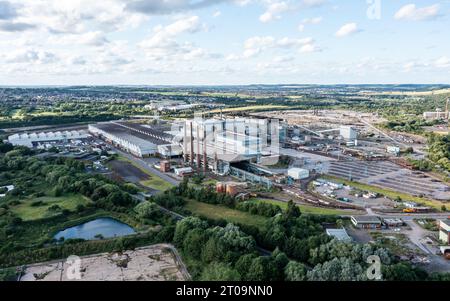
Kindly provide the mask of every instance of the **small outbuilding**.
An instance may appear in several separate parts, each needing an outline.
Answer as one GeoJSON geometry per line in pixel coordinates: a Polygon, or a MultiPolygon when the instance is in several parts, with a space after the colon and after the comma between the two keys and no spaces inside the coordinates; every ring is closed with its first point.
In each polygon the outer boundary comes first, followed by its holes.
{"type": "Polygon", "coordinates": [[[309,178],[310,174],[309,170],[300,168],[292,168],[288,170],[288,176],[294,179],[295,180],[301,180],[309,178]]]}
{"type": "Polygon", "coordinates": [[[353,216],[352,215],[351,220],[354,226],[361,229],[381,229],[382,227],[382,223],[380,219],[376,216],[353,216]]]}

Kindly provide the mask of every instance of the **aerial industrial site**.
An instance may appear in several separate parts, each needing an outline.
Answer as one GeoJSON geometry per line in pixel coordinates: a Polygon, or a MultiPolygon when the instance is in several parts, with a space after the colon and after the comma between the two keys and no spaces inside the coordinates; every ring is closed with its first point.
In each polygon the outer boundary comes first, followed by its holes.
{"type": "MultiPolygon", "coordinates": [[[[279,297],[283,293],[299,294],[306,287],[338,295],[341,290],[369,284],[367,292],[385,293],[384,288],[395,282],[395,289],[404,294],[423,290],[410,284],[415,281],[439,286],[450,281],[450,67],[448,34],[450,2],[425,0],[418,4],[401,1],[267,0],[77,0],[0,0],[0,197],[0,287],[13,284],[15,295],[31,282],[40,289],[52,281],[54,287],[90,282],[139,282],[145,286],[145,296],[194,297],[202,299],[243,296],[279,297]]],[[[136,291],[124,283],[111,291],[128,294],[136,291]]]]}
{"type": "MultiPolygon", "coordinates": [[[[215,99],[217,109],[198,111],[196,106],[180,105],[174,118],[173,102],[165,97],[153,96],[139,103],[147,112],[106,121],[4,129],[4,145],[11,148],[5,158],[16,152],[42,164],[54,164],[56,169],[43,178],[44,182],[51,181],[51,176],[61,168],[71,162],[80,162],[86,175],[62,185],[59,178],[54,179],[56,187],[24,187],[21,180],[3,176],[5,209],[3,217],[17,217],[25,225],[50,220],[53,238],[40,237],[44,248],[64,249],[65,245],[89,243],[102,254],[118,239],[128,239],[142,247],[148,242],[172,243],[181,250],[180,265],[173,265],[184,278],[202,279],[203,273],[190,275],[181,258],[190,256],[188,252],[204,252],[199,250],[185,251],[186,245],[177,241],[177,229],[173,239],[167,227],[204,219],[213,225],[241,227],[242,237],[251,233],[271,233],[270,224],[296,207],[302,219],[320,219],[313,223],[319,228],[306,235],[321,237],[330,244],[359,245],[385,250],[392,259],[388,265],[407,265],[433,275],[450,272],[447,210],[450,198],[449,171],[438,162],[433,163],[426,135],[443,135],[431,132],[436,128],[447,129],[449,117],[448,106],[442,114],[423,113],[415,117],[435,126],[423,125],[423,133],[393,130],[387,127],[389,120],[378,113],[353,111],[349,109],[279,110],[246,111],[246,105],[228,111],[225,99],[215,99]],[[100,181],[91,192],[80,186],[85,181],[100,181]]],[[[19,280],[52,280],[54,267],[60,276],[65,273],[54,260],[59,258],[48,258],[49,262],[29,262],[25,258],[17,268],[19,280]],[[29,272],[47,266],[42,273],[29,272]]],[[[262,259],[276,246],[294,258],[309,261],[283,241],[278,242],[265,238],[251,238],[262,253],[262,259]]],[[[143,269],[140,276],[134,272],[134,280],[167,280],[169,276],[148,276],[143,269]]],[[[126,267],[119,273],[113,273],[103,280],[127,280],[126,267]]],[[[96,273],[91,271],[81,279],[92,279],[96,273]]],[[[314,277],[312,273],[306,272],[305,277],[314,277]]]]}

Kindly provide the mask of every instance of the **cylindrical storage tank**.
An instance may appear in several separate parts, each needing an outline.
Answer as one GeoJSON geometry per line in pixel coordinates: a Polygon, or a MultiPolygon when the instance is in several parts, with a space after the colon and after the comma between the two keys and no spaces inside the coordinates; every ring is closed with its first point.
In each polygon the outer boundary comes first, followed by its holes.
{"type": "Polygon", "coordinates": [[[216,186],[216,192],[219,193],[223,193],[225,192],[225,188],[223,183],[217,183],[216,186]]]}

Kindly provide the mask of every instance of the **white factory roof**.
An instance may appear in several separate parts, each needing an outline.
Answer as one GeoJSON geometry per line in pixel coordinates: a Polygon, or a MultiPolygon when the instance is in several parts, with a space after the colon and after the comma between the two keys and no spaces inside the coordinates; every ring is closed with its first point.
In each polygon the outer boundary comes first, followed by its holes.
{"type": "Polygon", "coordinates": [[[87,136],[89,134],[85,131],[66,131],[62,132],[58,131],[59,132],[49,132],[31,133],[15,134],[11,136],[7,137],[9,141],[16,140],[31,140],[50,139],[48,140],[54,139],[69,138],[69,139],[73,137],[78,138],[83,136],[87,136]]]}
{"type": "Polygon", "coordinates": [[[130,134],[124,133],[115,133],[113,135],[130,143],[139,147],[143,153],[150,151],[150,152],[155,150],[157,148],[156,144],[153,143],[130,134]]]}
{"type": "Polygon", "coordinates": [[[328,236],[331,236],[335,238],[340,241],[351,241],[352,239],[348,234],[344,228],[340,229],[326,229],[326,232],[328,236]]]}

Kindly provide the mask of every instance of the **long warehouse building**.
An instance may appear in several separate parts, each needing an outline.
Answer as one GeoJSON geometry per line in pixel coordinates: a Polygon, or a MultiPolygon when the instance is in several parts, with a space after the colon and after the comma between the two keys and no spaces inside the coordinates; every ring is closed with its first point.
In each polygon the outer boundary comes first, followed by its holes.
{"type": "Polygon", "coordinates": [[[106,122],[93,125],[89,125],[89,132],[94,135],[119,148],[134,155],[134,156],[143,158],[159,154],[163,157],[168,158],[182,155],[182,147],[171,143],[171,136],[161,131],[156,131],[138,124],[113,122],[106,122]]]}
{"type": "Polygon", "coordinates": [[[57,132],[50,132],[30,133],[16,134],[8,137],[8,142],[15,146],[22,146],[33,147],[41,144],[55,142],[69,141],[86,139],[91,136],[85,131],[59,131],[57,132]]]}

